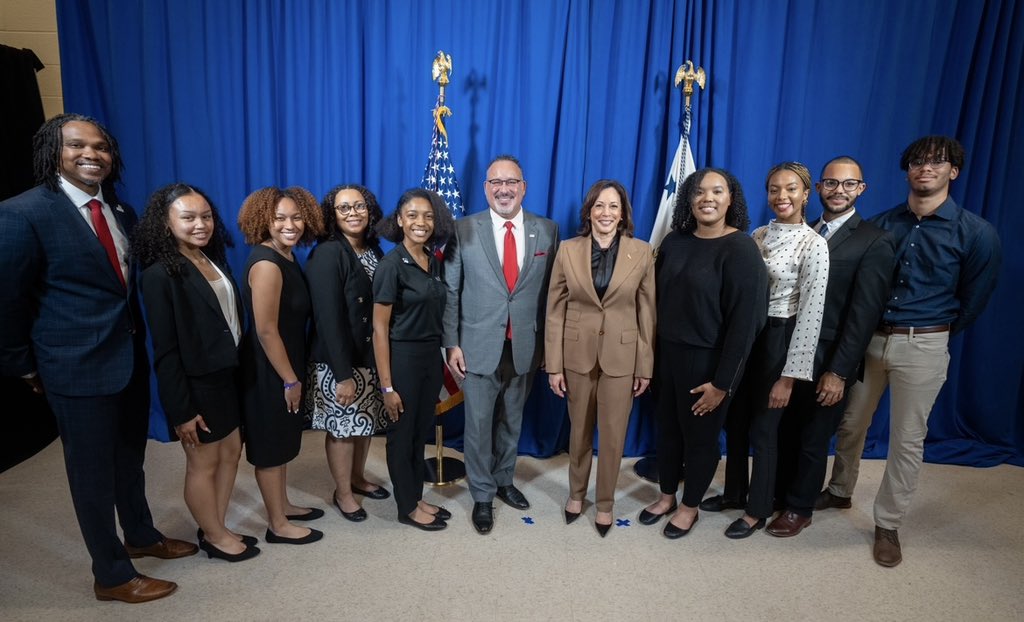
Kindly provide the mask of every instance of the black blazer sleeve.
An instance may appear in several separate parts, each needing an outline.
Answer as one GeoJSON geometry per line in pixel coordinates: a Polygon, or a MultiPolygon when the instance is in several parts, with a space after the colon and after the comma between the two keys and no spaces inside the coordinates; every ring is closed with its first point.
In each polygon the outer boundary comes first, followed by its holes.
{"type": "Polygon", "coordinates": [[[176,314],[180,311],[175,304],[175,283],[162,264],[156,263],[142,273],[143,298],[153,346],[153,363],[158,383],[158,394],[168,420],[172,426],[180,425],[194,418],[198,411],[191,401],[185,368],[183,363],[176,314]]]}
{"type": "Polygon", "coordinates": [[[306,263],[306,276],[311,296],[315,334],[312,352],[314,360],[328,364],[337,382],[352,378],[352,367],[353,337],[348,325],[350,313],[345,294],[345,284],[351,276],[340,241],[331,241],[319,244],[306,263]]]}
{"type": "MultiPolygon", "coordinates": [[[[840,335],[834,354],[823,371],[830,371],[846,379],[848,384],[853,382],[872,336],[884,311],[884,306],[890,292],[895,256],[895,243],[893,237],[887,232],[874,228],[878,235],[871,241],[858,266],[851,289],[850,309],[844,325],[840,327],[840,335]]],[[[859,226],[865,229],[865,222],[859,226]]]]}

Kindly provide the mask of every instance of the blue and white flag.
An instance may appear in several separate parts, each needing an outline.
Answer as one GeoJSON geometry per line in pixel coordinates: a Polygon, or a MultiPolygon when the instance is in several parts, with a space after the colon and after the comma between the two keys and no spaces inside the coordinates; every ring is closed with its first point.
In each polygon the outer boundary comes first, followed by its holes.
{"type": "Polygon", "coordinates": [[[655,249],[659,247],[664,238],[671,230],[671,225],[677,194],[686,178],[696,170],[692,153],[689,146],[688,137],[688,131],[681,133],[679,142],[663,191],[657,215],[650,239],[650,243],[655,249]]]}

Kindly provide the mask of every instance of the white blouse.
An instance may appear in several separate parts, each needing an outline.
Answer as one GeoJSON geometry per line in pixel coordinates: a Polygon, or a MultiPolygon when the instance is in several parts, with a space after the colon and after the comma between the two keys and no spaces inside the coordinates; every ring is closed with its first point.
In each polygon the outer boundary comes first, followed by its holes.
{"type": "Polygon", "coordinates": [[[236,345],[240,343],[241,329],[238,318],[237,305],[234,294],[233,289],[227,280],[228,278],[213,261],[208,262],[217,271],[220,276],[216,281],[207,281],[215,294],[236,345]]]}
{"type": "Polygon", "coordinates": [[[804,223],[794,224],[783,224],[774,221],[757,229],[751,235],[761,250],[770,278],[770,286],[768,312],[769,317],[786,318],[796,316],[796,324],[789,344],[785,366],[781,375],[801,380],[812,381],[815,352],[820,334],[829,270],[829,254],[826,240],[804,223]]]}

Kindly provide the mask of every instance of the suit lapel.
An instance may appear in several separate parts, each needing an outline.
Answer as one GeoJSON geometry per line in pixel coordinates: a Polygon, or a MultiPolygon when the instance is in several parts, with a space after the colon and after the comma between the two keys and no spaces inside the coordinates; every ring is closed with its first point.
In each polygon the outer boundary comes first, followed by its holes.
{"type": "Polygon", "coordinates": [[[854,213],[839,229],[832,234],[828,241],[828,247],[831,252],[851,237],[854,231],[861,221],[860,215],[854,213]]]}
{"type": "Polygon", "coordinates": [[[201,299],[215,311],[218,316],[222,317],[223,313],[220,304],[212,287],[199,270],[190,262],[186,262],[185,269],[185,280],[186,286],[191,288],[201,299]]]}
{"type": "Polygon", "coordinates": [[[632,243],[633,239],[620,235],[618,252],[609,285],[605,293],[605,300],[607,300],[616,289],[625,281],[628,276],[638,264],[640,257],[639,253],[632,243]]]}
{"type": "Polygon", "coordinates": [[[476,223],[478,239],[489,262],[490,263],[496,277],[501,283],[505,282],[500,259],[498,256],[493,232],[493,228],[490,210],[483,212],[481,217],[477,219],[476,223]]]}
{"type": "Polygon", "coordinates": [[[523,238],[525,246],[523,262],[517,279],[516,286],[513,290],[518,289],[528,273],[533,264],[537,246],[537,237],[539,229],[537,222],[529,214],[524,211],[524,233],[523,238]]]}
{"type": "Polygon", "coordinates": [[[591,245],[590,236],[575,238],[565,244],[569,245],[566,250],[569,258],[569,263],[573,276],[590,297],[596,306],[601,306],[601,302],[594,288],[591,261],[591,245]]]}
{"type": "Polygon", "coordinates": [[[96,260],[101,267],[100,271],[106,274],[120,286],[121,284],[109,260],[106,252],[92,228],[85,220],[81,212],[62,191],[57,191],[54,195],[54,204],[55,208],[64,212],[67,219],[72,223],[72,227],[78,232],[75,238],[82,241],[81,251],[96,260]]]}

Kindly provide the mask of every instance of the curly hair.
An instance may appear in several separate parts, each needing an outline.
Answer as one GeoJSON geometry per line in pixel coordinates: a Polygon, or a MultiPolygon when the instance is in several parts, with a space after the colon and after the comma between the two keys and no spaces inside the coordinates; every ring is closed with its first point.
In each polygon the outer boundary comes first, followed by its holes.
{"type": "Polygon", "coordinates": [[[214,229],[208,243],[203,249],[208,258],[222,266],[227,266],[225,248],[235,246],[216,207],[208,195],[196,186],[178,182],[159,188],[148,199],[144,213],[133,231],[129,253],[140,261],[144,268],[160,261],[170,276],[177,277],[183,275],[183,267],[187,262],[178,249],[178,242],[167,226],[171,205],[180,198],[194,194],[203,198],[212,210],[214,229]]]}
{"type": "Polygon", "coordinates": [[[698,227],[692,211],[692,202],[703,179],[710,173],[716,173],[725,179],[732,200],[726,212],[725,224],[745,232],[750,228],[750,222],[746,200],[741,186],[737,178],[727,170],[719,168],[708,167],[694,172],[686,178],[677,194],[671,225],[672,231],[685,232],[692,232],[698,227]]]}
{"type": "Polygon", "coordinates": [[[111,171],[101,184],[104,197],[111,204],[119,203],[114,187],[120,180],[124,166],[117,141],[102,124],[92,117],[74,113],[66,113],[57,115],[46,121],[33,136],[33,169],[36,184],[42,185],[55,192],[59,190],[58,177],[61,170],[61,158],[63,147],[63,126],[70,122],[83,122],[94,125],[108,144],[111,158],[111,171]]]}
{"type": "Polygon", "coordinates": [[[355,190],[361,194],[367,207],[368,224],[364,234],[364,240],[371,247],[378,246],[378,236],[375,226],[384,216],[375,194],[365,187],[357,184],[342,184],[334,187],[325,195],[321,203],[321,209],[324,228],[323,233],[319,236],[318,241],[324,241],[340,239],[344,236],[338,227],[334,202],[338,193],[344,190],[355,190]]]}
{"type": "Polygon", "coordinates": [[[434,227],[433,232],[428,242],[438,246],[445,244],[454,233],[454,219],[443,199],[433,191],[420,188],[412,188],[404,192],[399,199],[395,210],[376,225],[377,232],[382,238],[397,244],[401,242],[404,236],[402,230],[398,225],[397,218],[403,207],[414,198],[424,199],[430,203],[434,214],[434,227]]]}
{"type": "Polygon", "coordinates": [[[323,214],[314,196],[305,188],[293,186],[288,188],[268,187],[254,191],[244,201],[238,216],[238,225],[245,238],[245,242],[250,245],[260,244],[270,238],[270,229],[274,221],[276,208],[282,199],[290,197],[296,204],[304,224],[302,235],[298,245],[310,245],[323,231],[323,214]]]}
{"type": "Polygon", "coordinates": [[[900,156],[900,170],[908,171],[910,161],[918,158],[937,157],[944,157],[954,167],[961,170],[965,161],[965,151],[960,142],[953,138],[939,135],[929,135],[916,140],[907,147],[900,156]]]}
{"type": "Polygon", "coordinates": [[[617,192],[620,198],[622,217],[617,226],[617,231],[628,237],[633,237],[634,225],[630,201],[625,188],[619,181],[608,179],[601,179],[594,183],[588,191],[580,210],[580,227],[577,233],[583,237],[591,234],[592,225],[590,216],[594,205],[597,201],[599,196],[605,189],[612,188],[617,192]]]}

